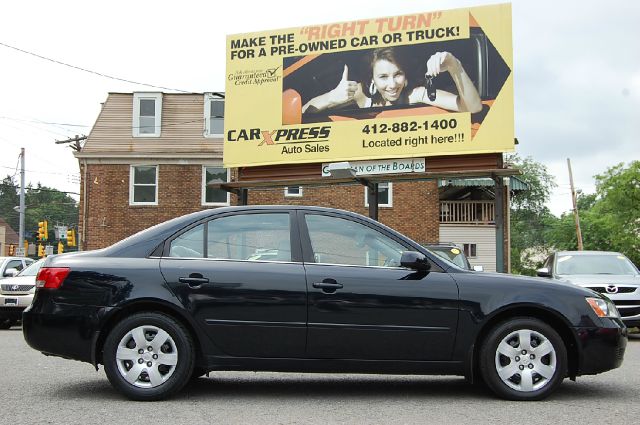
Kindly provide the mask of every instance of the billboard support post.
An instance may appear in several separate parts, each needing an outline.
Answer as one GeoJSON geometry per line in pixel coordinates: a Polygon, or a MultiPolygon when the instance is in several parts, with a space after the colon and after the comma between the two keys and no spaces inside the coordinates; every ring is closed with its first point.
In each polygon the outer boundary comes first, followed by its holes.
{"type": "Polygon", "coordinates": [[[504,250],[505,240],[505,217],[504,213],[505,209],[504,200],[504,178],[500,176],[492,176],[495,183],[495,205],[496,243],[496,271],[500,273],[505,273],[505,254],[504,250]]]}
{"type": "Polygon", "coordinates": [[[369,217],[374,220],[378,221],[378,211],[379,207],[378,192],[378,183],[372,183],[370,182],[366,184],[368,192],[369,210],[369,217]]]}

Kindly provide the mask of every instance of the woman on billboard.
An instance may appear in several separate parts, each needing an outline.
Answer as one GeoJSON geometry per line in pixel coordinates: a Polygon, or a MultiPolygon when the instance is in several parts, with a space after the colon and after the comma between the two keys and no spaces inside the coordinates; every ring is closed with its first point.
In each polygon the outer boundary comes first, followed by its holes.
{"type": "Polygon", "coordinates": [[[424,86],[410,88],[405,66],[401,57],[393,47],[373,50],[369,66],[370,76],[362,82],[349,80],[349,71],[347,65],[344,66],[342,77],[335,88],[312,99],[303,106],[302,112],[320,112],[355,102],[360,108],[379,107],[397,105],[425,104],[456,112],[479,112],[482,108],[481,100],[476,88],[457,58],[449,52],[438,52],[430,56],[427,61],[424,86]],[[455,84],[458,94],[438,89],[433,89],[431,80],[442,72],[449,72],[455,84]]]}

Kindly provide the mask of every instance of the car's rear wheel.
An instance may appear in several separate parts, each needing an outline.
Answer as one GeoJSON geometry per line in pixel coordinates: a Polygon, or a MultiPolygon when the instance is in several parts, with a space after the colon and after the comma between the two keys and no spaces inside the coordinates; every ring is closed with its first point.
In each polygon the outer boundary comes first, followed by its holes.
{"type": "Polygon", "coordinates": [[[189,381],[194,367],[194,351],[193,342],[189,333],[181,324],[169,316],[158,313],[146,312],[136,314],[119,322],[108,335],[105,341],[103,357],[106,375],[113,386],[130,398],[136,400],[159,400],[176,393],[189,381]]]}
{"type": "Polygon", "coordinates": [[[486,384],[499,396],[511,400],[540,400],[551,394],[563,380],[567,372],[567,357],[566,348],[562,339],[555,330],[545,323],[535,318],[522,317],[512,319],[496,326],[489,333],[482,346],[480,353],[480,364],[481,374],[486,384]]]}

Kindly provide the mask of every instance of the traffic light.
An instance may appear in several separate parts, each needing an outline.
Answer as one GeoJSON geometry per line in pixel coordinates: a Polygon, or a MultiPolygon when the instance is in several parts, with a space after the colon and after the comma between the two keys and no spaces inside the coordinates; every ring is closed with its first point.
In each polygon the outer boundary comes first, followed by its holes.
{"type": "Polygon", "coordinates": [[[37,240],[40,241],[45,241],[47,237],[46,228],[46,221],[40,221],[38,223],[37,240]]]}
{"type": "Polygon", "coordinates": [[[44,257],[45,255],[45,250],[43,245],[41,244],[39,244],[38,247],[38,253],[37,251],[38,257],[44,257]]]}
{"type": "Polygon", "coordinates": [[[76,239],[75,230],[73,229],[71,229],[67,231],[67,245],[70,247],[75,247],[76,245],[76,239]]]}
{"type": "Polygon", "coordinates": [[[57,254],[62,254],[64,251],[64,244],[60,241],[59,240],[57,250],[57,254]]]}
{"type": "Polygon", "coordinates": [[[15,245],[11,244],[10,244],[8,248],[8,255],[10,256],[14,256],[15,254],[15,245]]]}
{"type": "Polygon", "coordinates": [[[46,220],[44,220],[44,241],[47,241],[48,239],[48,221],[46,220]]]}

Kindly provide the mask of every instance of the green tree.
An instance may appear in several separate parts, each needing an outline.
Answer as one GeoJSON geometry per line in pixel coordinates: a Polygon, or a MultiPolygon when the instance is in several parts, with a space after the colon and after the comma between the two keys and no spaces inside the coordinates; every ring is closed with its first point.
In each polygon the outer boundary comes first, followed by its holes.
{"type": "MultiPolygon", "coordinates": [[[[49,224],[49,233],[48,237],[51,242],[55,239],[54,227],[57,225],[76,226],[78,219],[78,209],[77,202],[67,194],[56,189],[42,186],[39,182],[36,187],[30,185],[25,188],[25,237],[34,242],[39,220],[47,220],[49,224]]],[[[19,228],[19,213],[13,208],[19,205],[19,187],[14,184],[12,177],[8,176],[0,183],[0,215],[16,232],[19,228]]]]}
{"type": "Polygon", "coordinates": [[[54,226],[59,225],[76,226],[78,219],[78,209],[77,202],[67,194],[58,190],[44,186],[43,187],[39,182],[35,188],[28,186],[25,198],[26,207],[25,220],[25,232],[33,233],[37,231],[38,226],[38,222],[47,219],[49,226],[49,231],[48,240],[54,240],[54,226]]]}
{"type": "Polygon", "coordinates": [[[14,230],[18,231],[19,221],[19,213],[13,208],[19,205],[19,195],[16,189],[16,186],[11,176],[7,175],[0,184],[0,215],[14,230]]]}
{"type": "Polygon", "coordinates": [[[537,264],[536,256],[549,250],[549,245],[547,235],[550,228],[557,219],[548,209],[545,205],[549,198],[552,190],[556,185],[554,178],[543,164],[537,162],[530,157],[522,158],[515,154],[505,157],[506,161],[523,173],[517,177],[528,184],[528,189],[513,196],[510,206],[511,223],[511,272],[519,274],[534,275],[537,264]]]}
{"type": "MultiPolygon", "coordinates": [[[[596,184],[596,194],[578,196],[577,204],[580,220],[584,249],[589,250],[616,251],[623,253],[633,261],[636,265],[640,265],[640,161],[633,161],[627,167],[622,163],[609,168],[602,174],[595,176],[596,184]]],[[[557,249],[564,249],[568,250],[577,249],[577,241],[573,213],[567,213],[562,216],[549,233],[550,240],[557,249]]]]}

